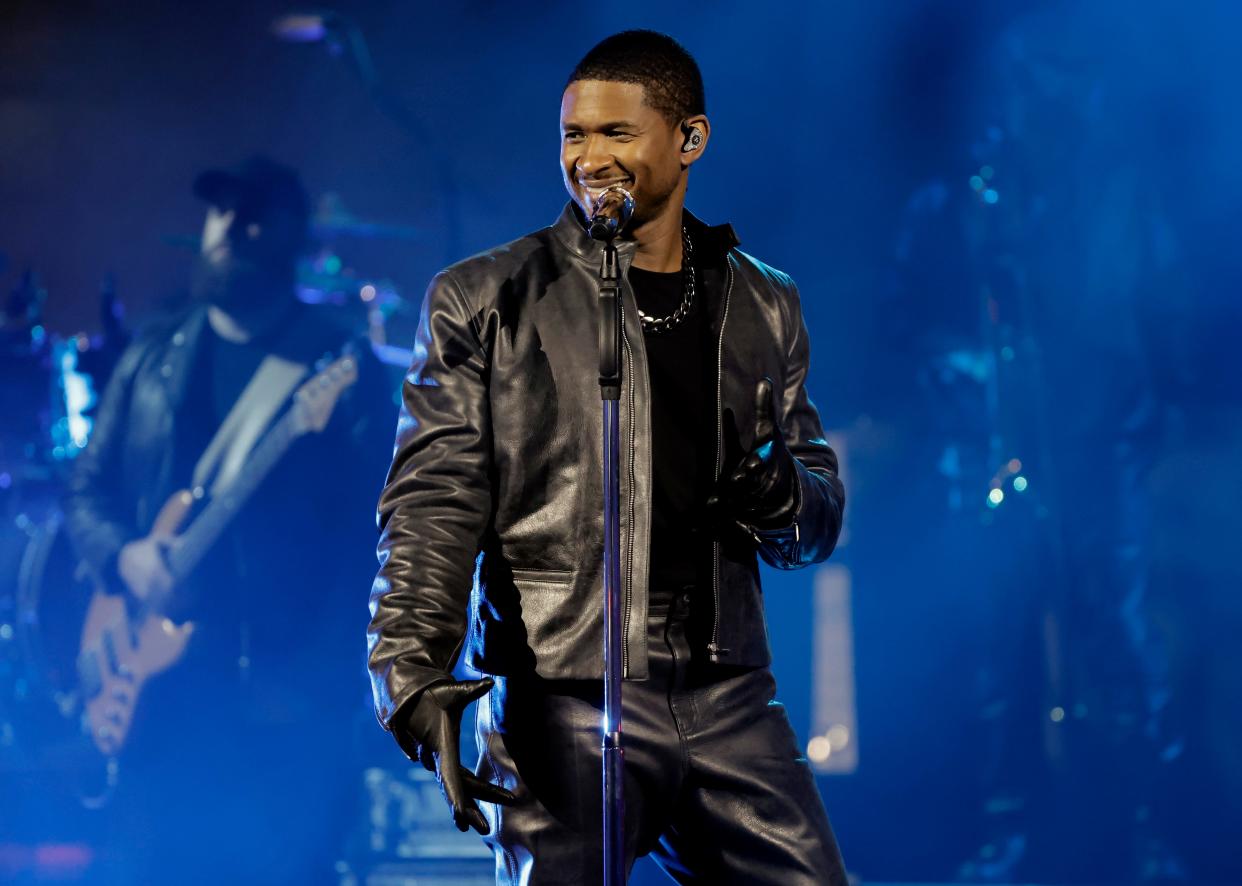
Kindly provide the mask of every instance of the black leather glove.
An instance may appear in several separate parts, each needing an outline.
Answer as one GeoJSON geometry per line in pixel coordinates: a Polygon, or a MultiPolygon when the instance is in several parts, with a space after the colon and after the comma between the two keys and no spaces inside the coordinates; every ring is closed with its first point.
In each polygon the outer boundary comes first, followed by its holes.
{"type": "Polygon", "coordinates": [[[731,519],[757,529],[785,529],[793,520],[797,510],[798,480],[795,459],[788,449],[780,429],[773,400],[773,382],[766,376],[757,383],[755,394],[755,433],[749,449],[743,447],[732,409],[725,409],[722,415],[722,428],[724,451],[723,472],[707,502],[708,512],[716,522],[731,519]]]}
{"type": "Polygon", "coordinates": [[[423,690],[406,714],[405,708],[398,712],[399,722],[395,723],[393,732],[399,744],[410,759],[421,763],[427,770],[436,772],[443,793],[452,811],[454,823],[463,832],[472,827],[481,834],[489,833],[487,823],[475,800],[508,805],[517,802],[513,794],[476,776],[460,762],[460,724],[463,713],[468,704],[486,694],[494,686],[491,679],[476,680],[436,683],[423,690]]]}

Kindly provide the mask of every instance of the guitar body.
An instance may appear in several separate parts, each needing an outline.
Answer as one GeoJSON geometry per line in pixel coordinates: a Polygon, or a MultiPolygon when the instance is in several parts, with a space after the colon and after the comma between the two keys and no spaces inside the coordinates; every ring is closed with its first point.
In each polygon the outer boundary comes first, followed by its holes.
{"type": "MultiPolygon", "coordinates": [[[[156,611],[133,611],[126,598],[97,588],[91,598],[81,636],[78,670],[84,698],[84,723],[95,746],[105,755],[115,755],[128,737],[139,695],[147,680],[174,665],[183,656],[193,630],[193,623],[178,625],[156,611]]],[[[172,496],[162,508],[150,536],[173,541],[193,502],[189,491],[181,491],[172,496]]]]}
{"type": "MultiPolygon", "coordinates": [[[[190,622],[178,625],[160,611],[162,600],[135,601],[130,597],[106,592],[96,579],[80,640],[77,673],[83,704],[83,722],[95,747],[109,758],[115,756],[127,740],[143,685],[152,677],[174,666],[183,657],[195,626],[190,622]]],[[[211,547],[214,541],[294,440],[305,434],[323,431],[340,395],[357,380],[357,364],[351,354],[340,357],[299,387],[289,411],[269,430],[225,493],[209,500],[183,532],[183,525],[198,501],[190,491],[176,492],[163,506],[148,537],[166,543],[167,564],[174,581],[173,595],[211,547]]],[[[85,578],[80,567],[76,580],[85,578]]]]}

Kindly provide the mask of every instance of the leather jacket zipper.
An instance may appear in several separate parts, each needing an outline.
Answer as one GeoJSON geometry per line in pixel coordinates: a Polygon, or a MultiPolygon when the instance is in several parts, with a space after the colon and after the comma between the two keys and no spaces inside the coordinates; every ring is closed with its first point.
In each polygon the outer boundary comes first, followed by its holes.
{"type": "MultiPolygon", "coordinates": [[[[716,475],[719,476],[722,466],[722,376],[724,335],[734,277],[732,261],[727,257],[727,279],[718,345],[717,366],[717,388],[716,395],[717,419],[716,475]]],[[[714,619],[711,640],[707,647],[711,662],[719,662],[721,656],[727,655],[731,650],[719,646],[719,636],[721,616],[720,609],[720,543],[718,539],[713,542],[713,579],[714,619]]]]}
{"type": "Polygon", "coordinates": [[[629,675],[628,641],[631,611],[632,589],[635,495],[635,485],[634,466],[636,447],[635,438],[635,419],[633,407],[633,354],[631,345],[625,331],[625,318],[624,301],[625,285],[623,282],[620,308],[620,330],[626,362],[625,384],[629,387],[630,418],[629,425],[629,510],[628,533],[629,542],[625,576],[623,582],[622,679],[629,675]]]}

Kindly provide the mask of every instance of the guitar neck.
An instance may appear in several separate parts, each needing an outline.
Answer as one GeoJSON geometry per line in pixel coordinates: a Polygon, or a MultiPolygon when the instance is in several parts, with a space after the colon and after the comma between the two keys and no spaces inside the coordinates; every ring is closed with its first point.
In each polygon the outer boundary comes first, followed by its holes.
{"type": "Polygon", "coordinates": [[[179,538],[179,542],[170,552],[169,561],[174,580],[180,582],[192,572],[223,531],[300,434],[290,413],[285,414],[272,428],[250,455],[245,466],[233,482],[217,496],[213,497],[201,513],[179,538]]]}

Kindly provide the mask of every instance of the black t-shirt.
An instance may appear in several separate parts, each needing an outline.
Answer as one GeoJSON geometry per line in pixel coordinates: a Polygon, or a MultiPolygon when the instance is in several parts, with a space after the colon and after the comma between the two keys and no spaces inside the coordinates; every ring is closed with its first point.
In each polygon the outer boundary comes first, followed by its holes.
{"type": "Polygon", "coordinates": [[[209,327],[204,332],[205,356],[210,368],[213,411],[217,428],[223,422],[260,365],[273,349],[265,342],[248,341],[239,343],[222,338],[209,327]]]}
{"type": "MultiPolygon", "coordinates": [[[[702,507],[713,479],[715,454],[715,353],[701,271],[697,273],[695,298],[688,316],[678,325],[664,332],[643,331],[651,391],[653,490],[650,555],[650,604],[658,610],[667,607],[674,596],[690,585],[710,585],[710,539],[702,524],[702,507]]],[[[632,267],[627,274],[639,308],[651,317],[667,317],[684,301],[684,273],[659,273],[632,267]]]]}

